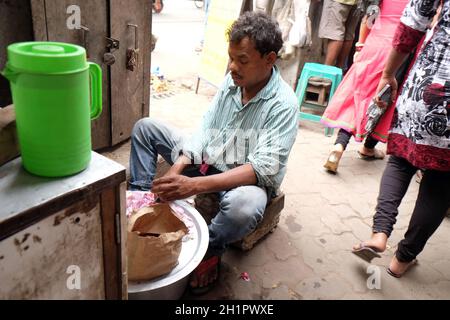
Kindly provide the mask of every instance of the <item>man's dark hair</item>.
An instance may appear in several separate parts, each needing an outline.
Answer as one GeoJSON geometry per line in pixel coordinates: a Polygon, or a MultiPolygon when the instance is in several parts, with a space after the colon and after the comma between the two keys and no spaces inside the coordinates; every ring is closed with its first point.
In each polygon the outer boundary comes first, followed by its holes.
{"type": "Polygon", "coordinates": [[[279,52],[283,45],[282,34],[280,29],[278,23],[269,16],[261,12],[255,12],[249,11],[241,15],[231,26],[227,31],[228,41],[232,43],[239,43],[243,38],[247,37],[254,42],[255,48],[262,56],[273,51],[278,55],[279,52]]]}

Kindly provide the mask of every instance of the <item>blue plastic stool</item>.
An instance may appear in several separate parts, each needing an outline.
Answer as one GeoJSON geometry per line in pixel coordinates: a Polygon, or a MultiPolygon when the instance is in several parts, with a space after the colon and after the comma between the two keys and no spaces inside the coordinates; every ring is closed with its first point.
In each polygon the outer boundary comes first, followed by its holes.
{"type": "MultiPolygon", "coordinates": [[[[323,107],[317,105],[306,103],[304,103],[308,82],[311,77],[316,77],[330,79],[332,83],[329,95],[329,101],[330,101],[342,79],[342,69],[332,66],[325,65],[316,63],[306,63],[303,68],[300,78],[297,85],[296,94],[298,98],[300,111],[298,118],[315,122],[320,122],[321,116],[312,114],[310,113],[302,112],[302,107],[305,106],[314,109],[324,111],[323,107]]],[[[334,130],[327,127],[325,130],[325,135],[330,136],[333,134],[334,130]]]]}

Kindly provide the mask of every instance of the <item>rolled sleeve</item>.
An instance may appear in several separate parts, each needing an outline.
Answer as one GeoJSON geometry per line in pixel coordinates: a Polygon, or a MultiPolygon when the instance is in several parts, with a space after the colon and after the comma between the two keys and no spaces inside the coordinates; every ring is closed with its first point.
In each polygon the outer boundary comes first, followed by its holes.
{"type": "Polygon", "coordinates": [[[253,152],[247,157],[254,170],[257,180],[258,186],[276,188],[280,186],[285,175],[288,158],[297,135],[298,126],[297,113],[297,105],[287,107],[281,110],[276,110],[269,116],[265,126],[261,132],[256,146],[253,152]]]}
{"type": "Polygon", "coordinates": [[[393,48],[402,53],[407,54],[413,51],[417,46],[425,34],[426,33],[411,28],[407,26],[402,23],[400,23],[397,28],[393,39],[392,44],[393,48]]]}

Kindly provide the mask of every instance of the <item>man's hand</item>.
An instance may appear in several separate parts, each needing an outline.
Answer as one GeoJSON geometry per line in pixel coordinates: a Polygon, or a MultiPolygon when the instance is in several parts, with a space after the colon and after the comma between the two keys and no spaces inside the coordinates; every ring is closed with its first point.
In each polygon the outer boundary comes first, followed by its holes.
{"type": "Polygon", "coordinates": [[[168,171],[164,176],[166,177],[169,176],[180,175],[183,171],[186,168],[191,164],[191,160],[185,156],[183,155],[182,154],[177,160],[171,167],[168,171]]]}
{"type": "Polygon", "coordinates": [[[159,179],[153,181],[153,187],[151,191],[157,195],[162,201],[168,202],[187,198],[193,195],[205,193],[216,192],[233,189],[240,186],[253,185],[257,185],[257,178],[254,170],[251,164],[246,164],[222,173],[208,176],[203,176],[192,178],[190,178],[173,172],[178,172],[175,168],[165,176],[159,179]]]}
{"type": "Polygon", "coordinates": [[[153,187],[151,191],[159,197],[162,202],[168,202],[187,198],[198,193],[198,179],[194,178],[190,178],[182,175],[169,175],[153,181],[153,187]]]}

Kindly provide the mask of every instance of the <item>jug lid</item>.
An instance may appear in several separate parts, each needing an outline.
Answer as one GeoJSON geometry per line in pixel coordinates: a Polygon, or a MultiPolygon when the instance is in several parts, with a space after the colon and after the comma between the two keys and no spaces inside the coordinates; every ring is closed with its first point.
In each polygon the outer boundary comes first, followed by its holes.
{"type": "Polygon", "coordinates": [[[21,42],[8,46],[8,67],[20,71],[29,73],[50,74],[61,74],[72,73],[82,71],[88,68],[86,57],[86,52],[83,47],[67,43],[53,42],[21,42]]]}

